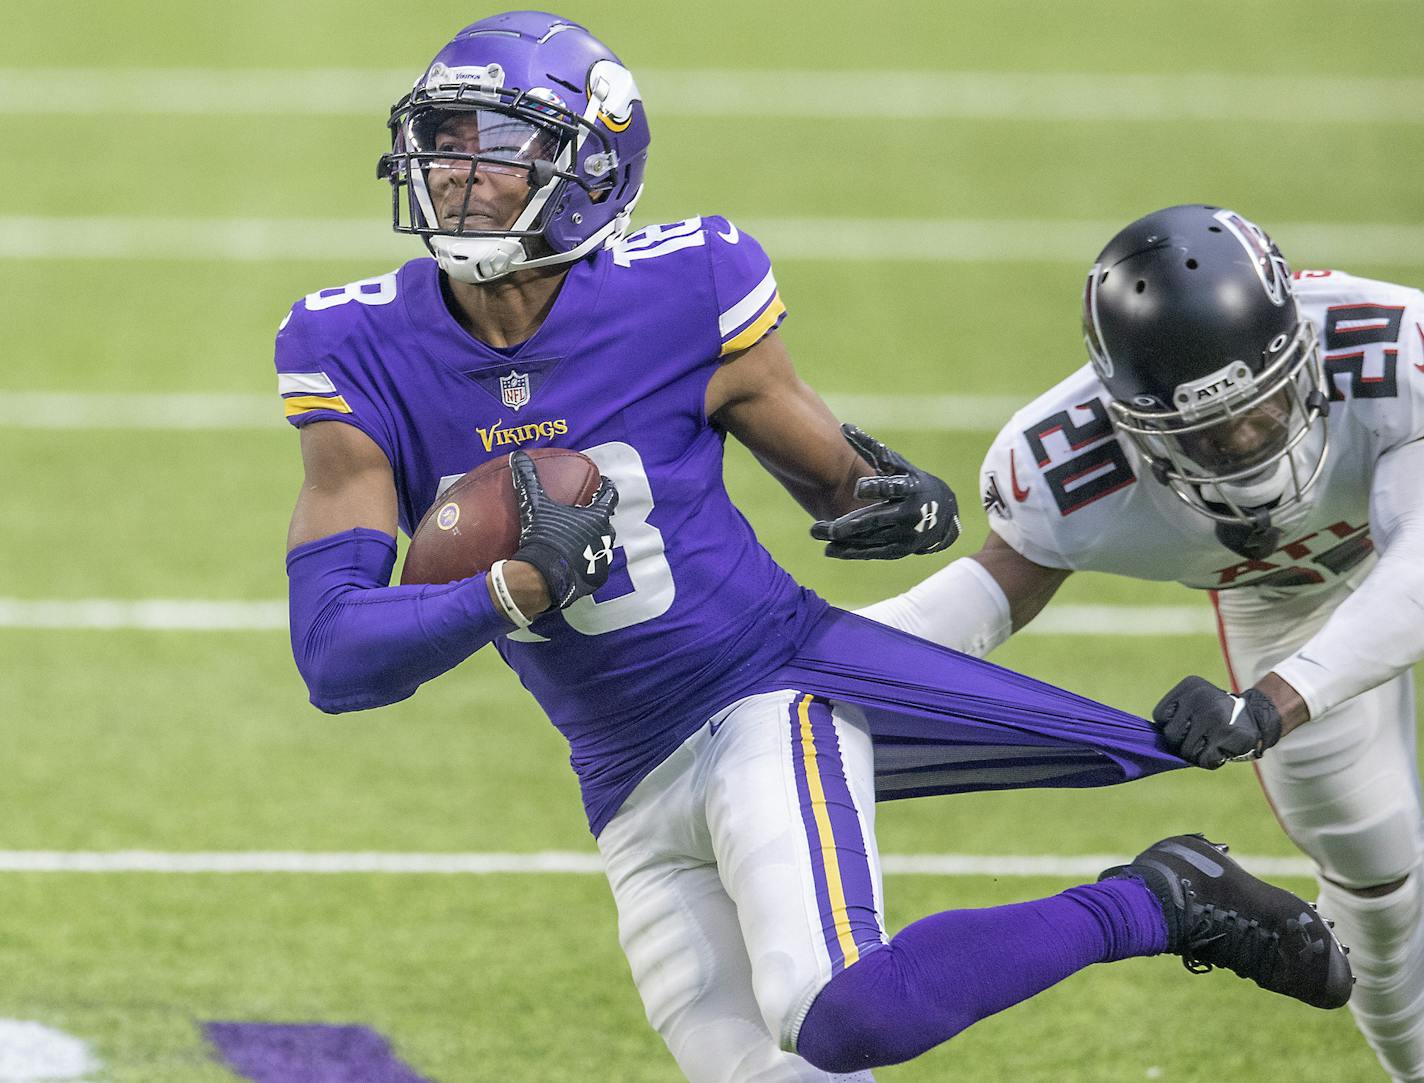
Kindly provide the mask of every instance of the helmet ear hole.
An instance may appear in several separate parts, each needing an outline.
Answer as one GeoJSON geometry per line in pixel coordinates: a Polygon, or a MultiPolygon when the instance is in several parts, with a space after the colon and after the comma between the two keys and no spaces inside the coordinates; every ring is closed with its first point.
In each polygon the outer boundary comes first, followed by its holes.
{"type": "Polygon", "coordinates": [[[1138,280],[1135,287],[1135,292],[1140,294],[1146,291],[1146,282],[1143,280],[1138,280]]]}
{"type": "Polygon", "coordinates": [[[1194,270],[1198,268],[1199,264],[1194,258],[1187,258],[1185,265],[1189,270],[1194,270]]]}

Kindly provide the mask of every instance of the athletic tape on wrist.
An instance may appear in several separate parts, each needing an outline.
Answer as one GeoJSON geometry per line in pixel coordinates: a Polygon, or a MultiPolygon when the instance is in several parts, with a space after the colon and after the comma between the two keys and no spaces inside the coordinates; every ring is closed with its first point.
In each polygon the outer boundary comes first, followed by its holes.
{"type": "Polygon", "coordinates": [[[503,570],[506,560],[498,560],[491,566],[489,573],[489,579],[493,586],[496,598],[507,617],[521,629],[528,628],[532,622],[522,611],[514,600],[504,577],[503,570]]]}

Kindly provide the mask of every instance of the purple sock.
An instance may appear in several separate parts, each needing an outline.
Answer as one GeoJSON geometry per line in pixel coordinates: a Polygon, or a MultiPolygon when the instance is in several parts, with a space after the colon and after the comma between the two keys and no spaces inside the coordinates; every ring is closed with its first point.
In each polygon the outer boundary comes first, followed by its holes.
{"type": "Polygon", "coordinates": [[[870,952],[831,979],[814,1001],[799,1032],[797,1052],[816,1068],[842,1074],[909,1060],[974,1023],[1034,995],[1090,964],[1159,953],[1166,949],[1167,932],[1159,901],[1142,882],[1130,878],[1076,887],[1046,899],[986,909],[949,911],[931,915],[906,927],[884,947],[870,952]]]}

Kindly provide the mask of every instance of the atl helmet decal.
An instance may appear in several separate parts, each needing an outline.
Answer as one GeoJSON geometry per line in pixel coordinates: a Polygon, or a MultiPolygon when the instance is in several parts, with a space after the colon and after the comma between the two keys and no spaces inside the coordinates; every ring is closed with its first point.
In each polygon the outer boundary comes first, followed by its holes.
{"type": "Polygon", "coordinates": [[[1102,340],[1098,324],[1097,305],[1097,291],[1103,268],[1101,264],[1095,264],[1089,272],[1083,298],[1083,322],[1085,341],[1093,366],[1101,378],[1106,379],[1113,377],[1114,366],[1102,340]]]}
{"type": "Polygon", "coordinates": [[[1274,305],[1281,306],[1292,296],[1291,275],[1289,265],[1266,233],[1253,223],[1233,211],[1222,209],[1213,215],[1245,248],[1268,296],[1274,305]]]}

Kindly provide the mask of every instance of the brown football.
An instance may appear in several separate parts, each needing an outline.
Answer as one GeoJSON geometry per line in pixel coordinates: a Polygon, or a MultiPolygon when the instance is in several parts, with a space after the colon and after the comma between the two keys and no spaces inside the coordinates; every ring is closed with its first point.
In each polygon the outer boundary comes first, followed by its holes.
{"type": "MultiPolygon", "coordinates": [[[[485,572],[498,560],[510,558],[518,548],[519,514],[507,456],[500,456],[459,477],[428,509],[410,541],[400,580],[402,584],[442,584],[485,572]]],[[[556,501],[585,506],[601,484],[599,467],[579,452],[558,448],[538,448],[528,451],[545,491],[556,501]]]]}

